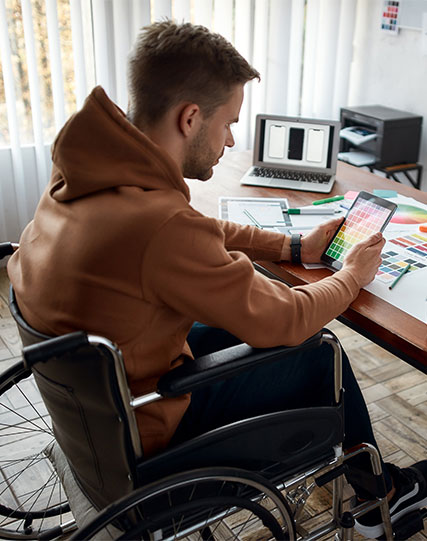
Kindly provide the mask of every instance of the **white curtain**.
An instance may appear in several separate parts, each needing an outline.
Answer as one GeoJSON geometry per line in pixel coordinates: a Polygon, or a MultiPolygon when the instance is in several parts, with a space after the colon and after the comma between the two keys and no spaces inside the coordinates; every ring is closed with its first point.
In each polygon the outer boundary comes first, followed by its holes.
{"type": "MultiPolygon", "coordinates": [[[[126,57],[139,29],[152,21],[168,17],[180,22],[187,21],[204,25],[228,38],[261,74],[261,83],[253,82],[247,86],[239,123],[234,130],[237,150],[251,148],[255,115],[259,112],[311,117],[338,118],[340,107],[347,105],[353,36],[357,0],[55,0],[39,0],[44,6],[54,123],[53,134],[58,131],[71,113],[80,107],[93,86],[101,84],[112,99],[125,111],[127,103],[126,74],[126,57]],[[74,67],[73,100],[72,106],[65,100],[63,55],[58,10],[68,3],[72,62],[74,67]]],[[[50,147],[53,135],[47,135],[43,125],[44,98],[41,94],[36,51],[38,44],[35,36],[34,0],[0,0],[0,57],[5,99],[3,119],[7,126],[7,144],[0,142],[0,240],[18,240],[21,231],[31,218],[50,173],[50,147]],[[12,64],[10,7],[20,3],[31,109],[32,141],[23,143],[17,95],[16,76],[12,64]]]]}
{"type": "Polygon", "coordinates": [[[353,40],[356,15],[356,0],[307,0],[304,55],[300,113],[304,116],[339,118],[339,109],[347,104],[349,84],[350,69],[352,58],[353,40]]]}

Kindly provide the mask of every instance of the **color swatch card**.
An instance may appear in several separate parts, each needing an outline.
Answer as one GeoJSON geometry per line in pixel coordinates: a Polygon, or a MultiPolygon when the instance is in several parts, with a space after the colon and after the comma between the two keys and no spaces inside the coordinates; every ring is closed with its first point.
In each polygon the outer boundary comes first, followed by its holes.
{"type": "Polygon", "coordinates": [[[423,262],[427,263],[427,234],[421,233],[414,233],[391,239],[390,238],[390,242],[396,246],[403,248],[406,252],[410,252],[409,256],[420,258],[423,262]]]}
{"type": "MultiPolygon", "coordinates": [[[[415,318],[427,324],[427,234],[419,229],[420,225],[427,224],[427,204],[421,202],[409,197],[393,193],[378,193],[399,206],[384,231],[384,235],[387,241],[383,249],[382,256],[383,260],[375,280],[363,288],[384,300],[415,318]],[[397,277],[409,263],[409,270],[392,290],[388,289],[397,277]]],[[[346,193],[345,198],[353,201],[359,193],[346,193]]]]}
{"type": "Polygon", "coordinates": [[[398,30],[399,0],[383,0],[383,10],[381,22],[381,29],[390,33],[397,34],[398,30]]]}
{"type": "Polygon", "coordinates": [[[427,235],[420,233],[412,233],[389,239],[386,250],[382,253],[382,263],[376,276],[377,279],[385,283],[392,282],[408,264],[410,265],[408,273],[412,273],[419,270],[427,268],[427,235]]]}

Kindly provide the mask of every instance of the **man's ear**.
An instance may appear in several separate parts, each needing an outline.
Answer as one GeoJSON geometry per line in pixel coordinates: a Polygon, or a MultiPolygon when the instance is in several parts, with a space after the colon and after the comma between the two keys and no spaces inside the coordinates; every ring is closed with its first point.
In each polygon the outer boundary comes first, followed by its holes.
{"type": "Polygon", "coordinates": [[[199,127],[201,120],[201,114],[200,107],[194,103],[189,103],[191,104],[184,105],[181,109],[178,116],[178,125],[181,132],[183,136],[188,137],[197,131],[199,127]]]}

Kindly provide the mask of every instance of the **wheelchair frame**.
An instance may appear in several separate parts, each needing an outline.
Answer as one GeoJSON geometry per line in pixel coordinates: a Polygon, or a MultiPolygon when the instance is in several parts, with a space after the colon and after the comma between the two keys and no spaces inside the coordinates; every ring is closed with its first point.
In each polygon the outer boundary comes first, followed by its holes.
{"type": "MultiPolygon", "coordinates": [[[[334,448],[335,455],[322,463],[300,471],[294,468],[291,475],[277,483],[277,487],[272,486],[269,479],[259,477],[253,482],[258,488],[263,485],[267,492],[274,495],[283,508],[282,512],[286,525],[289,540],[294,538],[294,527],[308,540],[318,539],[328,533],[339,530],[346,539],[351,539],[352,531],[351,520],[379,506],[385,526],[386,538],[393,539],[387,502],[384,493],[374,501],[366,502],[355,509],[349,523],[340,524],[344,516],[342,505],[344,464],[350,458],[364,452],[369,452],[374,476],[382,477],[381,464],[377,450],[370,445],[364,444],[344,454],[340,445],[334,448]],[[309,533],[305,531],[297,522],[309,491],[300,487],[309,478],[320,474],[319,480],[313,482],[310,490],[331,480],[333,484],[333,517],[329,524],[324,525],[309,533]],[[278,490],[285,490],[287,500],[277,495],[278,490]]],[[[82,339],[94,347],[107,349],[113,361],[123,404],[129,424],[129,431],[135,456],[141,456],[140,440],[133,414],[134,409],[165,398],[178,396],[210,383],[233,375],[245,369],[266,362],[273,362],[285,353],[300,348],[272,348],[268,350],[255,350],[244,344],[231,349],[241,348],[238,352],[234,351],[231,356],[228,350],[196,359],[190,368],[184,364],[163,376],[159,382],[157,391],[140,397],[134,398],[129,395],[121,353],[115,345],[106,338],[82,333],[73,333],[64,337],[54,338],[25,347],[23,351],[26,369],[30,370],[38,363],[44,363],[48,356],[52,357],[52,350],[47,354],[48,349],[53,347],[57,357],[74,349],[73,342],[78,334],[77,345],[82,339]]],[[[76,532],[72,539],[85,539],[106,527],[106,522],[114,521],[117,514],[129,516],[129,502],[133,501],[137,509],[143,496],[147,499],[147,490],[156,492],[156,488],[164,481],[159,480],[135,490],[130,494],[111,504],[101,511],[96,519],[76,532]]],[[[338,341],[332,333],[324,332],[320,339],[331,345],[334,351],[335,378],[334,385],[334,399],[337,406],[342,400],[341,349],[338,341]]],[[[21,333],[36,333],[35,341],[48,338],[29,327],[19,314],[19,310],[12,296],[11,309],[21,333]]],[[[74,526],[71,522],[66,524],[64,529],[58,527],[43,532],[42,536],[47,539],[67,532],[74,526]]],[[[258,476],[252,472],[242,472],[226,469],[227,482],[232,478],[236,483],[236,476],[258,476]]],[[[307,341],[302,347],[310,347],[319,340],[318,336],[307,341]]],[[[147,463],[159,461],[155,456],[154,460],[148,459],[147,463]]],[[[200,469],[194,472],[195,476],[200,475],[200,469]]],[[[25,538],[18,535],[10,538],[25,538]]],[[[0,259],[2,254],[0,244],[0,259]]]]}

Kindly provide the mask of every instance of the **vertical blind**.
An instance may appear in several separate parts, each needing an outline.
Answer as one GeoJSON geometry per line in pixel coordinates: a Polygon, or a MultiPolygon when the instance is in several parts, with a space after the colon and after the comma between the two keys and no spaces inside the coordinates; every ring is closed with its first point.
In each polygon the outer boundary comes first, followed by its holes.
{"type": "Polygon", "coordinates": [[[126,74],[126,58],[139,29],[153,21],[165,18],[201,24],[227,37],[261,74],[261,83],[252,82],[247,86],[239,123],[234,130],[237,150],[250,148],[253,140],[254,116],[260,112],[313,117],[338,118],[339,108],[347,104],[356,4],[356,0],[63,0],[0,0],[0,176],[0,240],[17,240],[22,230],[31,218],[50,173],[50,146],[54,136],[69,116],[82,105],[85,98],[95,85],[102,85],[112,100],[125,110],[127,103],[126,74]],[[21,46],[19,65],[20,80],[17,74],[16,57],[19,42],[21,46]],[[27,97],[20,85],[25,77],[27,97]],[[22,127],[26,111],[27,125],[22,127]]]}

